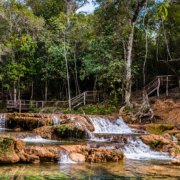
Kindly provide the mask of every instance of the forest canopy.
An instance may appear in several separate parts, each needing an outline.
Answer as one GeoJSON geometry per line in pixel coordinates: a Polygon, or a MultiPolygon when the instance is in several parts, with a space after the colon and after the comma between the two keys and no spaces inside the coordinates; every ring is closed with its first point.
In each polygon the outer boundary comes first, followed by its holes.
{"type": "Polygon", "coordinates": [[[0,0],[0,80],[2,88],[7,90],[8,94],[8,98],[13,99],[15,92],[18,99],[51,100],[66,100],[83,92],[89,90],[99,90],[108,95],[121,99],[127,106],[131,106],[131,92],[142,88],[156,76],[174,74],[176,70],[178,72],[180,63],[176,60],[169,63],[175,70],[169,69],[166,63],[158,60],[180,59],[180,1],[174,0],[94,0],[94,4],[98,5],[93,14],[82,12],[77,13],[77,10],[88,3],[89,0],[0,0]],[[29,91],[28,95],[22,92],[25,91],[29,91]]]}

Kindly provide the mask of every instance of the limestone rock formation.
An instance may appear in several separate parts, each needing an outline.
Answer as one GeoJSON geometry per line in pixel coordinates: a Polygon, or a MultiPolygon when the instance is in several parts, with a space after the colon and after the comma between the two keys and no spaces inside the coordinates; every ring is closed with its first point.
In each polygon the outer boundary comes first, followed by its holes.
{"type": "Polygon", "coordinates": [[[153,149],[157,151],[168,152],[170,156],[173,156],[171,157],[175,158],[179,159],[180,157],[180,144],[179,146],[178,142],[172,140],[172,139],[169,134],[158,135],[152,134],[151,135],[141,136],[142,141],[146,144],[148,145],[153,149]]]}
{"type": "Polygon", "coordinates": [[[85,162],[85,161],[97,163],[98,162],[104,162],[111,161],[116,162],[124,158],[124,156],[123,152],[118,150],[112,149],[104,149],[106,148],[100,149],[94,148],[92,149],[85,145],[65,145],[57,147],[31,146],[27,146],[26,148],[26,143],[19,139],[17,139],[13,137],[4,136],[0,138],[0,163],[14,163],[19,162],[30,163],[51,162],[59,161],[61,155],[64,155],[59,152],[67,152],[72,160],[76,162],[85,162]]]}
{"type": "Polygon", "coordinates": [[[0,137],[0,162],[3,163],[14,163],[20,161],[20,157],[24,152],[25,144],[26,143],[21,140],[13,138],[15,137],[9,137],[4,136],[0,137]]]}
{"type": "Polygon", "coordinates": [[[95,149],[91,149],[91,154],[88,156],[87,160],[88,162],[99,163],[107,162],[109,161],[114,162],[118,162],[118,161],[123,159],[124,157],[124,153],[121,151],[113,149],[104,149],[106,148],[99,149],[93,148],[95,149]]]}
{"type": "Polygon", "coordinates": [[[160,135],[150,134],[152,135],[141,136],[142,141],[146,144],[148,145],[155,150],[159,151],[168,152],[169,148],[173,145],[173,143],[170,136],[169,135],[169,134],[160,135]]]}

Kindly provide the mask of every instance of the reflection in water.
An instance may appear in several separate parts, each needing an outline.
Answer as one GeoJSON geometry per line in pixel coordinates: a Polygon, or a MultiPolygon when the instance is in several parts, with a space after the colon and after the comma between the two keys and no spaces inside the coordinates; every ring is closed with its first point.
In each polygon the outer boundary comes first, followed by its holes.
{"type": "Polygon", "coordinates": [[[79,164],[60,164],[56,163],[34,164],[24,164],[2,165],[0,167],[1,171],[0,172],[0,180],[5,180],[3,179],[10,180],[43,180],[66,179],[89,179],[93,180],[116,179],[131,179],[162,179],[171,180],[175,179],[180,178],[179,170],[180,172],[180,167],[177,166],[161,165],[165,162],[161,161],[148,161],[130,160],[126,159],[128,160],[117,162],[111,163],[93,164],[89,163],[79,164]]]}

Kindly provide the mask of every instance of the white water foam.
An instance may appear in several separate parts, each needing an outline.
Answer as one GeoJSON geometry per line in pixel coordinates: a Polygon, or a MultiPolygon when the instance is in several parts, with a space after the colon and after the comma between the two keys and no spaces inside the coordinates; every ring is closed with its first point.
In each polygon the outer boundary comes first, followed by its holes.
{"type": "Polygon", "coordinates": [[[79,122],[74,123],[79,126],[83,126],[85,129],[89,137],[90,138],[87,140],[91,141],[97,141],[95,142],[99,141],[97,142],[103,142],[107,140],[105,139],[102,137],[103,138],[98,138],[93,135],[87,128],[84,124],[85,123],[79,122]]]}
{"type": "Polygon", "coordinates": [[[0,130],[2,130],[6,128],[7,126],[6,120],[6,116],[7,115],[3,114],[1,115],[0,116],[0,130]]]}
{"type": "Polygon", "coordinates": [[[59,142],[56,140],[52,140],[44,139],[40,136],[37,136],[33,137],[27,137],[23,139],[22,140],[26,142],[37,143],[46,143],[59,142]]]}
{"type": "Polygon", "coordinates": [[[119,119],[117,119],[116,123],[112,123],[108,118],[94,117],[90,117],[91,120],[95,128],[95,131],[92,133],[100,133],[117,134],[127,134],[132,133],[131,127],[130,129],[124,122],[122,118],[123,117],[119,117],[119,119]]]}
{"type": "Polygon", "coordinates": [[[69,153],[67,151],[63,150],[61,151],[60,152],[60,159],[59,163],[64,164],[77,164],[77,162],[73,161],[70,157],[69,153]]]}
{"type": "Polygon", "coordinates": [[[56,126],[56,125],[60,125],[60,121],[58,117],[56,116],[52,116],[53,121],[53,125],[56,126]]]}
{"type": "Polygon", "coordinates": [[[133,138],[128,138],[129,144],[123,146],[125,147],[118,149],[124,151],[124,155],[125,154],[127,158],[132,159],[145,159],[166,160],[170,160],[174,159],[170,157],[168,153],[164,152],[153,151],[150,147],[143,143],[141,139],[139,138],[131,139],[133,138]]]}
{"type": "Polygon", "coordinates": [[[179,142],[178,141],[178,140],[174,135],[173,137],[173,141],[179,142]]]}

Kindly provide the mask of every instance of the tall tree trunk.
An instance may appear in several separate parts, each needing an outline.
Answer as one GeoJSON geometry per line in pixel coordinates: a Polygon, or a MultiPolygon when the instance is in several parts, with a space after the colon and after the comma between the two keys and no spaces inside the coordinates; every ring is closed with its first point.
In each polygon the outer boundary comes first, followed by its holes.
{"type": "Polygon", "coordinates": [[[131,59],[132,53],[132,48],[134,36],[134,30],[135,22],[133,22],[132,25],[132,31],[129,38],[127,50],[127,55],[126,70],[126,83],[125,96],[125,100],[126,106],[131,107],[132,109],[132,104],[130,103],[131,93],[131,85],[132,87],[131,77],[132,77],[131,73],[132,57],[131,59]]]}
{"type": "MultiPolygon", "coordinates": [[[[124,103],[125,91],[124,89],[125,85],[125,81],[126,77],[125,79],[126,75],[126,67],[124,71],[123,73],[122,84],[122,103],[124,103]]],[[[124,40],[122,41],[123,45],[124,56],[125,66],[126,66],[127,54],[125,42],[124,40]]]]}
{"type": "Polygon", "coordinates": [[[12,99],[12,95],[10,89],[8,88],[10,99],[11,101],[12,99]]]}
{"type": "Polygon", "coordinates": [[[14,94],[14,105],[16,105],[16,94],[17,96],[16,89],[15,84],[16,84],[14,80],[14,88],[13,86],[14,94]]]}
{"type": "Polygon", "coordinates": [[[33,88],[34,84],[32,80],[32,82],[31,89],[32,87],[31,92],[31,96],[30,100],[33,100],[33,96],[34,86],[33,88]]]}
{"type": "Polygon", "coordinates": [[[47,95],[48,87],[47,78],[46,76],[45,87],[45,101],[47,101],[47,95]]]}
{"type": "Polygon", "coordinates": [[[135,23],[138,17],[139,13],[147,0],[139,0],[137,1],[138,5],[137,3],[137,8],[135,9],[133,17],[130,21],[131,32],[129,37],[127,50],[127,54],[126,69],[126,83],[125,96],[125,100],[126,106],[130,107],[134,106],[130,103],[131,93],[132,80],[131,77],[132,77],[131,73],[132,57],[131,59],[132,54],[132,50],[134,35],[134,31],[135,23]]]}
{"type": "Polygon", "coordinates": [[[66,42],[66,34],[64,31],[64,54],[66,65],[67,80],[68,89],[68,93],[69,105],[69,109],[71,112],[71,99],[70,90],[69,75],[68,65],[67,58],[66,42]]]}
{"type": "Polygon", "coordinates": [[[20,100],[20,78],[19,76],[18,83],[18,100],[20,100]]]}
{"type": "Polygon", "coordinates": [[[76,52],[76,45],[75,43],[74,56],[75,68],[76,82],[76,83],[78,94],[80,94],[79,83],[78,82],[77,69],[77,65],[76,52]]]}

